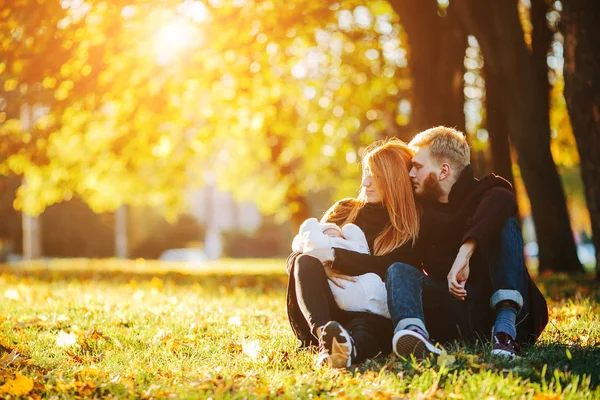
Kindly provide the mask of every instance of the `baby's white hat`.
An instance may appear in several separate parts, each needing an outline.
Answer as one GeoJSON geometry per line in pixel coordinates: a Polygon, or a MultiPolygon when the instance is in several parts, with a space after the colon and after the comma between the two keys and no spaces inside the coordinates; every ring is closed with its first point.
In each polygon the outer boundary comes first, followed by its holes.
{"type": "Polygon", "coordinates": [[[342,229],[337,225],[333,223],[320,223],[322,231],[323,232],[324,232],[329,229],[333,229],[338,231],[341,235],[342,233],[342,229]]]}

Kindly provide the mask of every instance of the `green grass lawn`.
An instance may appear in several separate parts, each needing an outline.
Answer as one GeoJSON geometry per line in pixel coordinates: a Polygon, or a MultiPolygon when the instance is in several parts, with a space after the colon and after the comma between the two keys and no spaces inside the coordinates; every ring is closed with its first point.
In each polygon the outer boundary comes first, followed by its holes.
{"type": "Polygon", "coordinates": [[[18,398],[21,392],[23,398],[218,398],[399,398],[510,399],[600,398],[600,288],[589,278],[550,277],[538,280],[549,301],[550,323],[536,346],[527,348],[523,357],[515,361],[498,360],[490,356],[488,344],[470,347],[451,346],[442,362],[402,360],[394,356],[380,357],[348,370],[338,371],[314,368],[314,354],[298,349],[287,320],[285,309],[286,278],[283,260],[225,261],[210,264],[201,270],[172,271],[167,264],[138,261],[90,260],[42,262],[24,267],[0,266],[0,398],[18,398]]]}

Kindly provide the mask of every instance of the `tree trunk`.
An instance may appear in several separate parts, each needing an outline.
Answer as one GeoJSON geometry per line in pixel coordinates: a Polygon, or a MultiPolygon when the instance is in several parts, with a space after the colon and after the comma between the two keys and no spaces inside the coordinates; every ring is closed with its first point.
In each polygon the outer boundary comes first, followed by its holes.
{"type": "Polygon", "coordinates": [[[508,134],[509,130],[503,103],[503,83],[496,73],[489,68],[485,62],[484,69],[486,92],[486,102],[487,122],[486,126],[489,134],[489,142],[492,158],[493,172],[503,177],[514,185],[514,177],[512,171],[512,164],[509,138],[508,134]]]}
{"type": "Polygon", "coordinates": [[[583,270],[578,259],[566,206],[564,192],[550,150],[550,132],[544,122],[548,111],[544,101],[540,101],[539,77],[536,70],[532,55],[525,43],[524,36],[518,13],[517,0],[492,1],[470,0],[452,3],[468,31],[475,34],[480,43],[483,54],[489,70],[502,82],[503,106],[501,110],[505,115],[509,135],[517,153],[522,176],[531,202],[532,214],[536,228],[536,233],[540,251],[539,255],[540,271],[547,270],[569,272],[579,272],[583,270]]]}
{"type": "Polygon", "coordinates": [[[563,2],[564,6],[562,25],[565,47],[565,66],[564,70],[565,84],[565,97],[580,157],[581,173],[585,189],[585,195],[591,219],[592,229],[592,238],[596,253],[596,278],[600,280],[600,24],[600,3],[596,0],[584,0],[576,1],[568,0],[563,2]]]}
{"type": "Polygon", "coordinates": [[[399,137],[408,142],[415,134],[426,129],[440,125],[452,126],[462,131],[465,130],[464,100],[463,87],[464,59],[467,42],[465,33],[456,19],[450,13],[444,17],[439,17],[437,2],[433,0],[412,1],[408,0],[390,0],[391,5],[398,15],[408,38],[409,54],[408,62],[412,77],[412,95],[411,102],[412,108],[409,125],[399,129],[399,137]]]}
{"type": "Polygon", "coordinates": [[[121,205],[115,212],[115,257],[122,259],[127,259],[129,254],[128,247],[128,209],[126,205],[121,205]]]}
{"type": "Polygon", "coordinates": [[[551,88],[548,75],[549,71],[547,62],[548,52],[552,39],[553,35],[549,28],[546,15],[550,10],[546,0],[531,0],[531,22],[533,27],[532,34],[532,52],[534,68],[537,79],[539,94],[538,100],[543,108],[547,111],[539,116],[540,121],[544,124],[540,127],[550,133],[550,96],[551,88]]]}

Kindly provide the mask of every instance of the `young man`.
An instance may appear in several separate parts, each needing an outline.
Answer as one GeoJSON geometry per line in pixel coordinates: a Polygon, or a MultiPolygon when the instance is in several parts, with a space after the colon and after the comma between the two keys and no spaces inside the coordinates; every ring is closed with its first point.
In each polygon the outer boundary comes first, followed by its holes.
{"type": "Polygon", "coordinates": [[[400,356],[439,354],[439,350],[429,342],[429,335],[441,342],[459,341],[471,342],[479,338],[493,338],[493,354],[514,358],[518,351],[517,342],[534,342],[547,323],[548,313],[545,300],[529,276],[523,260],[523,243],[520,228],[513,215],[516,211],[516,200],[511,185],[502,178],[492,174],[480,180],[475,179],[470,164],[470,150],[463,133],[451,128],[438,127],[419,133],[409,144],[416,152],[412,162],[411,178],[415,195],[424,208],[416,251],[422,264],[415,267],[397,262],[387,270],[386,285],[390,311],[395,329],[392,343],[394,351],[400,356]]]}

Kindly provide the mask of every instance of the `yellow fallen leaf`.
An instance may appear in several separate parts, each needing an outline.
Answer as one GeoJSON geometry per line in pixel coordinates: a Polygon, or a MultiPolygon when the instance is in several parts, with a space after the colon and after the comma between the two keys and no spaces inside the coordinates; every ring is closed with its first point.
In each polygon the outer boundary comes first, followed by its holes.
{"type": "Polygon", "coordinates": [[[15,379],[7,381],[4,385],[0,386],[0,393],[4,393],[19,396],[28,394],[33,388],[34,384],[32,379],[25,376],[19,373],[16,373],[15,379]]]}
{"type": "Polygon", "coordinates": [[[251,341],[242,343],[242,349],[243,353],[250,357],[253,361],[257,361],[258,358],[261,350],[262,350],[260,344],[258,340],[253,340],[251,341]]]}
{"type": "Polygon", "coordinates": [[[61,330],[58,334],[56,338],[56,342],[57,346],[65,348],[67,347],[71,347],[75,345],[77,341],[77,337],[76,335],[72,333],[68,334],[61,330]]]}
{"type": "Polygon", "coordinates": [[[19,300],[19,295],[16,289],[10,289],[5,291],[4,296],[9,299],[14,300],[19,300]]]}
{"type": "Polygon", "coordinates": [[[443,366],[449,367],[453,365],[455,361],[455,356],[450,355],[445,351],[447,350],[442,350],[441,354],[439,355],[437,359],[437,364],[441,367],[445,367],[443,366]]]}

